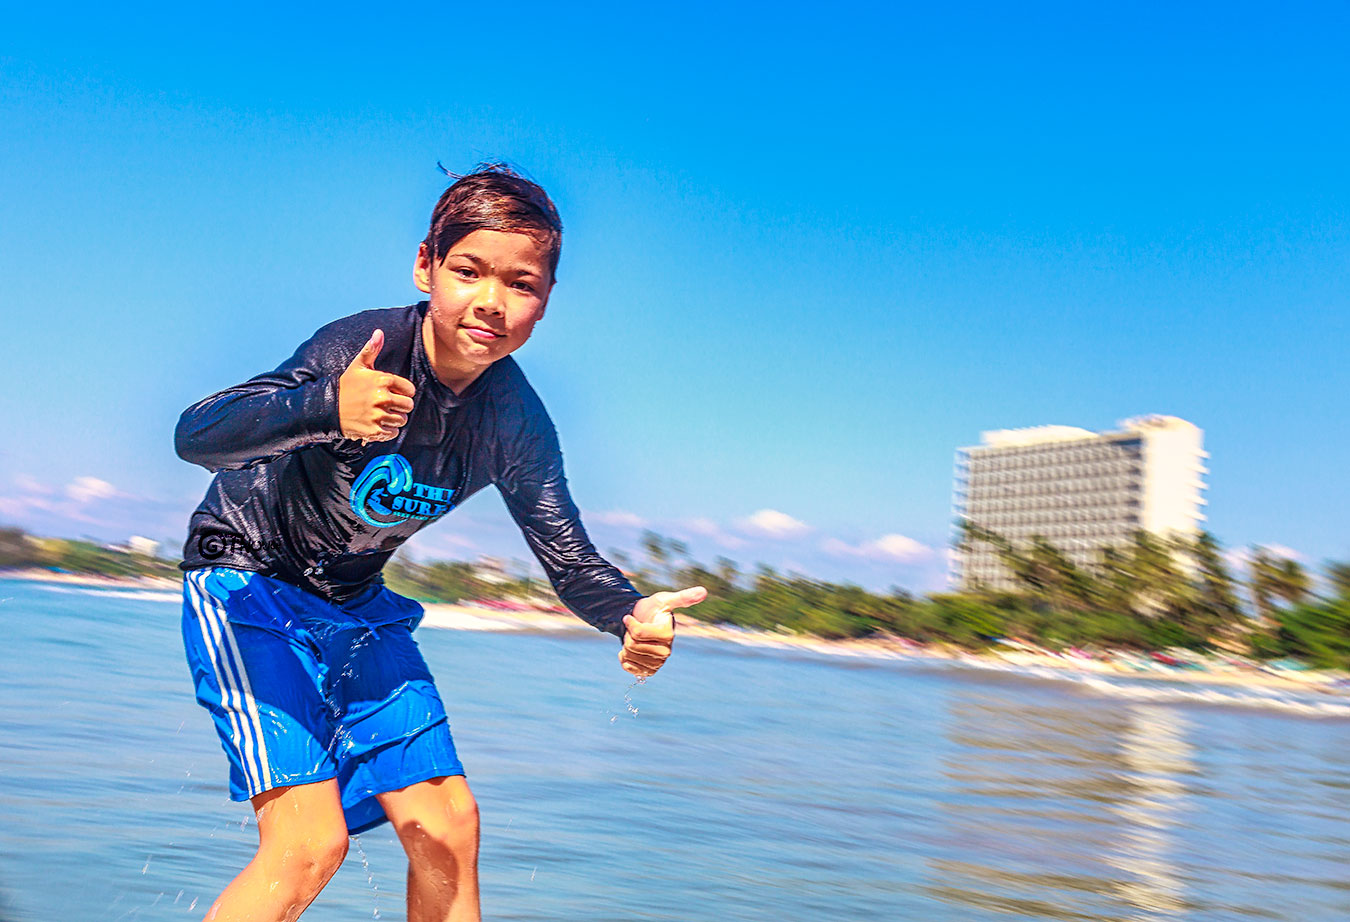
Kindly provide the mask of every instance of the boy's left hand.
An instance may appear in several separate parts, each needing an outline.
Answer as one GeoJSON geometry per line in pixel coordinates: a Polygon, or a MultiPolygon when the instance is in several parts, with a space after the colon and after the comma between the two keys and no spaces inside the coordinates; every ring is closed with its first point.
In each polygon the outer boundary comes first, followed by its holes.
{"type": "Polygon", "coordinates": [[[699,586],[675,592],[657,592],[638,601],[631,614],[624,617],[626,631],[619,657],[622,667],[627,671],[641,678],[654,674],[664,663],[670,654],[674,635],[674,610],[697,604],[707,598],[707,590],[699,586]]]}

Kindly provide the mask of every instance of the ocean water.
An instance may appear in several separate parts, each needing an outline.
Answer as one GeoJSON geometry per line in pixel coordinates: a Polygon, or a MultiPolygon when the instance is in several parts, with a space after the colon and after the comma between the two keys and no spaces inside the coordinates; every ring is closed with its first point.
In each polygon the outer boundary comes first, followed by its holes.
{"type": "MultiPolygon", "coordinates": [[[[485,918],[495,920],[974,920],[1350,920],[1350,715],[1345,701],[1172,688],[1140,683],[1078,683],[913,662],[831,657],[684,638],[661,674],[636,688],[616,664],[614,639],[586,633],[423,629],[418,638],[440,685],[483,818],[481,869],[485,918]]],[[[227,800],[224,760],[206,714],[193,701],[179,642],[179,601],[174,593],[99,590],[0,580],[0,920],[195,920],[250,855],[255,841],[250,808],[227,800]]],[[[388,826],[366,833],[305,920],[403,919],[403,857],[388,826]]]]}

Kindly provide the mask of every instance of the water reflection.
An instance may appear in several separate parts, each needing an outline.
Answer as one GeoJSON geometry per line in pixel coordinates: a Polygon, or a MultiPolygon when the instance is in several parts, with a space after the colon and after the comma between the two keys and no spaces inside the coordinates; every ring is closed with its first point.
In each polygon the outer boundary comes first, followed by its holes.
{"type": "Polygon", "coordinates": [[[1169,856],[1174,849],[1172,830],[1181,822],[1187,791],[1181,776],[1195,772],[1192,748],[1184,737],[1188,722],[1179,712],[1161,707],[1136,705],[1129,710],[1130,720],[1121,741],[1121,754],[1130,771],[1127,777],[1134,791],[1112,808],[1122,820],[1118,850],[1111,862],[1131,878],[1119,882],[1118,895],[1137,910],[1134,919],[1169,918],[1184,913],[1183,885],[1169,856]]]}
{"type": "Polygon", "coordinates": [[[1183,882],[1169,859],[1172,829],[1185,809],[1186,777],[1194,772],[1184,717],[1164,707],[1136,706],[1129,710],[1076,707],[1073,699],[1050,699],[1036,707],[1024,696],[1003,697],[988,691],[958,694],[951,705],[942,775],[948,786],[938,799],[948,826],[944,852],[930,857],[927,893],[949,905],[1049,919],[1135,920],[1176,918],[1187,910],[1183,882]]]}

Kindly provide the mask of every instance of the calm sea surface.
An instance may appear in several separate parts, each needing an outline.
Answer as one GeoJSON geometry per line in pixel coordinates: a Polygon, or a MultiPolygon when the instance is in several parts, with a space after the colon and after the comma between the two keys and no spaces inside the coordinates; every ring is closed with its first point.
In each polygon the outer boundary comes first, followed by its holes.
{"type": "MultiPolygon", "coordinates": [[[[485,917],[494,920],[1009,920],[1350,920],[1350,706],[1276,697],[1257,707],[1231,703],[1232,696],[1125,683],[1092,686],[921,664],[802,656],[689,638],[659,677],[635,689],[617,666],[613,639],[589,634],[424,630],[418,636],[439,683],[483,817],[482,876],[485,917]]],[[[225,763],[206,713],[193,702],[179,639],[179,602],[171,593],[104,591],[0,580],[0,820],[0,920],[195,920],[251,854],[255,839],[250,808],[227,801],[225,763]]],[[[403,858],[387,825],[365,835],[305,920],[403,919],[403,858]]]]}

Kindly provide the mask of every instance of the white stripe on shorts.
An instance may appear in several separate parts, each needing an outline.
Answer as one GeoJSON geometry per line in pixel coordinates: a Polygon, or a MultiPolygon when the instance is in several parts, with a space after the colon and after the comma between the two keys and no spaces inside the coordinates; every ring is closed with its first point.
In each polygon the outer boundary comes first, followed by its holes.
{"type": "Polygon", "coordinates": [[[194,570],[188,572],[188,579],[194,591],[194,604],[222,694],[222,701],[235,731],[235,744],[241,756],[241,765],[245,773],[249,796],[254,796],[270,787],[271,777],[259,714],[237,640],[220,602],[206,588],[207,570],[194,570]]]}
{"type": "Polygon", "coordinates": [[[245,754],[244,731],[233,682],[222,668],[220,661],[221,654],[220,643],[212,624],[212,616],[207,612],[199,582],[201,571],[193,570],[185,574],[190,598],[199,623],[199,629],[203,639],[203,644],[211,660],[221,697],[221,703],[228,716],[233,732],[233,742],[236,750],[241,756],[241,766],[245,774],[247,786],[251,794],[255,784],[254,772],[245,754]]]}

